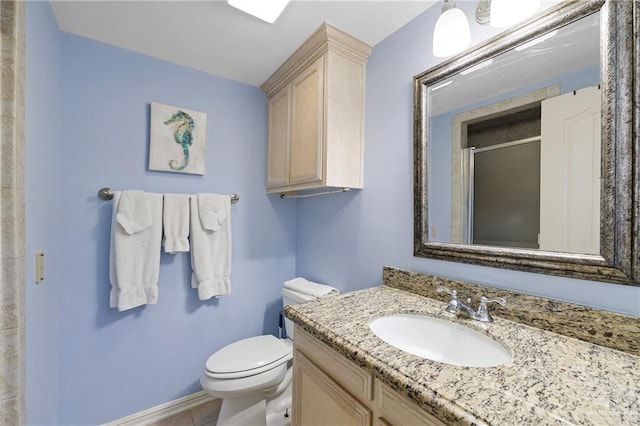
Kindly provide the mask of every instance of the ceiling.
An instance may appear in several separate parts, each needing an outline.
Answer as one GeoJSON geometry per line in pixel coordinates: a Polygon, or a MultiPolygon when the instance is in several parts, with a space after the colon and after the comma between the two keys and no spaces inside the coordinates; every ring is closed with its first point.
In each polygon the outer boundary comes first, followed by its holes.
{"type": "Polygon", "coordinates": [[[415,0],[375,1],[323,1],[293,0],[274,24],[265,23],[230,6],[223,0],[193,1],[101,1],[97,0],[81,1],[52,0],[51,4],[61,30],[251,85],[260,86],[299,45],[325,21],[351,34],[373,46],[404,25],[437,2],[415,0]]]}

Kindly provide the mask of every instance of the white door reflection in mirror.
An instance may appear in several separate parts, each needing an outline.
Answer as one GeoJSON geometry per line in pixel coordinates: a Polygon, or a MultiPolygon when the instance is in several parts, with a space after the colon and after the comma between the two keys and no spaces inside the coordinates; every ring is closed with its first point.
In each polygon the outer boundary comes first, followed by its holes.
{"type": "Polygon", "coordinates": [[[541,175],[540,196],[540,248],[545,250],[592,254],[599,254],[600,226],[600,155],[601,100],[599,87],[589,87],[575,92],[548,99],[542,102],[542,123],[541,168],[545,172],[541,175]]]}

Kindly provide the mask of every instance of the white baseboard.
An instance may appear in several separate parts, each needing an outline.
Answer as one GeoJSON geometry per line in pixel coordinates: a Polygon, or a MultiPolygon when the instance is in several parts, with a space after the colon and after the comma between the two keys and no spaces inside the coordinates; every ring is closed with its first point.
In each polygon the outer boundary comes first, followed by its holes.
{"type": "Polygon", "coordinates": [[[127,416],[104,424],[103,426],[143,426],[155,422],[204,403],[216,399],[204,391],[200,391],[181,398],[127,416]]]}

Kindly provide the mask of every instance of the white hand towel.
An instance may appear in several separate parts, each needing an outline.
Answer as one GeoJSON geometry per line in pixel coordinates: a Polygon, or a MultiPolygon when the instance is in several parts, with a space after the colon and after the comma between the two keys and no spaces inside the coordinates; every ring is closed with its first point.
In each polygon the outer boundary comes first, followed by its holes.
{"type": "Polygon", "coordinates": [[[163,244],[165,253],[174,254],[180,252],[189,252],[190,248],[188,239],[189,233],[189,196],[185,194],[164,194],[163,221],[164,235],[163,244]]]}
{"type": "Polygon", "coordinates": [[[285,281],[284,286],[285,288],[301,293],[310,295],[318,298],[327,296],[332,295],[336,295],[340,293],[338,289],[334,287],[309,281],[301,277],[299,277],[292,280],[285,281]]]}
{"type": "Polygon", "coordinates": [[[230,205],[230,199],[229,195],[205,194],[191,195],[190,208],[190,220],[191,226],[190,233],[191,243],[192,287],[198,289],[199,300],[206,300],[216,296],[230,294],[231,240],[230,205]]]}
{"type": "Polygon", "coordinates": [[[123,228],[127,234],[134,234],[142,231],[151,226],[152,221],[151,212],[146,199],[144,192],[137,190],[122,191],[116,217],[118,222],[123,228]]]}
{"type": "MultiPolygon", "coordinates": [[[[123,199],[120,192],[115,192],[113,200],[110,258],[110,280],[112,287],[110,298],[110,306],[122,311],[146,304],[156,304],[158,296],[158,281],[162,233],[162,194],[143,194],[149,211],[151,223],[146,229],[130,235],[119,222],[118,217],[123,199]]],[[[131,210],[131,206],[126,206],[128,212],[135,214],[135,210],[131,210]]],[[[143,205],[138,200],[135,205],[143,205]]]]}
{"type": "Polygon", "coordinates": [[[229,196],[216,194],[206,194],[200,193],[197,195],[198,199],[198,211],[203,229],[213,231],[217,231],[226,218],[229,210],[230,200],[229,196]]]}

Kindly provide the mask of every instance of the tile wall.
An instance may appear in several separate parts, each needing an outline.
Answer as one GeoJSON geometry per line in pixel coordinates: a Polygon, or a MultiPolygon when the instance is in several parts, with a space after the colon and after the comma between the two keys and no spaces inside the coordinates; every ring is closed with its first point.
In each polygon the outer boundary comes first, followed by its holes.
{"type": "Polygon", "coordinates": [[[13,425],[24,424],[24,359],[25,335],[24,271],[25,213],[24,180],[24,36],[25,18],[23,1],[4,1],[0,2],[0,221],[0,425],[13,425]]]}

